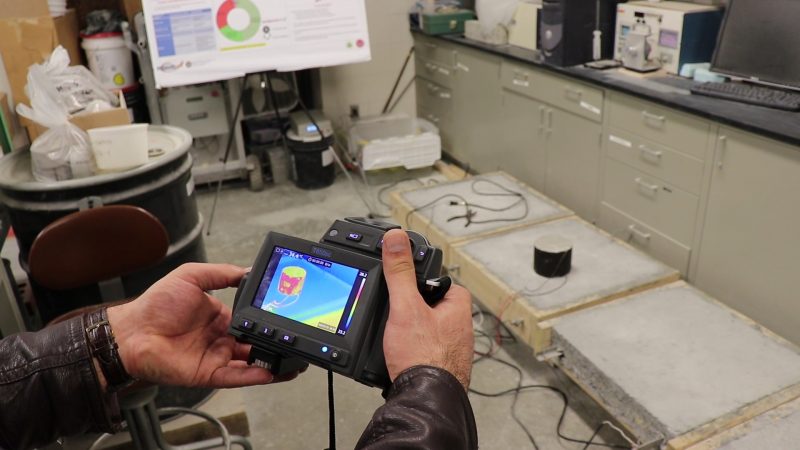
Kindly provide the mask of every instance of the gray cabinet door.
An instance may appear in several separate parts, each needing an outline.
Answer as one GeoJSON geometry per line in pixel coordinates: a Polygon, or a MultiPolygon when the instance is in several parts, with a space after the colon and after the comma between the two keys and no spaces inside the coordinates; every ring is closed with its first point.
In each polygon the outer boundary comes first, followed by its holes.
{"type": "Polygon", "coordinates": [[[571,113],[550,106],[545,113],[545,133],[547,137],[547,167],[545,193],[574,211],[588,221],[595,222],[597,212],[599,183],[601,125],[571,113]]]}
{"type": "Polygon", "coordinates": [[[501,121],[500,72],[500,58],[488,53],[459,47],[456,53],[455,80],[453,91],[453,122],[457,128],[452,136],[453,140],[451,147],[455,157],[461,162],[481,173],[497,169],[496,159],[499,150],[497,143],[501,121]]]}
{"type": "Polygon", "coordinates": [[[746,133],[723,127],[719,134],[696,274],[696,284],[717,298],[795,343],[800,345],[800,295],[797,282],[800,271],[800,203],[797,199],[800,189],[800,150],[746,133]]]}
{"type": "Polygon", "coordinates": [[[544,193],[546,166],[546,144],[544,136],[544,121],[546,108],[543,103],[507,90],[503,90],[502,97],[503,105],[498,143],[495,147],[494,162],[497,168],[501,169],[538,190],[544,193]]]}

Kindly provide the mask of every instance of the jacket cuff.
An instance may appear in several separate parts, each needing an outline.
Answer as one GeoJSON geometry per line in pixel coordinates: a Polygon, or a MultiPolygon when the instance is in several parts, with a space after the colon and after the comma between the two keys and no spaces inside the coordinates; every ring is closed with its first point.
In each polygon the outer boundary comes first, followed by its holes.
{"type": "Polygon", "coordinates": [[[459,381],[449,372],[440,368],[429,366],[415,366],[404,371],[397,376],[388,392],[385,405],[378,409],[358,443],[356,448],[361,449],[376,450],[406,448],[444,448],[477,449],[478,442],[476,424],[467,393],[459,381]]]}

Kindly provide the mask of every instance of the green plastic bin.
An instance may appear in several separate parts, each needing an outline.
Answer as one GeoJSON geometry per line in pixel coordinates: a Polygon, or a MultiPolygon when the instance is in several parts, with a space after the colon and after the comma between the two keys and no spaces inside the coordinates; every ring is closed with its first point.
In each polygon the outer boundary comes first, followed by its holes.
{"type": "Polygon", "coordinates": [[[422,14],[422,29],[424,33],[431,35],[458,34],[464,34],[465,26],[465,21],[475,19],[475,15],[473,11],[467,10],[457,10],[457,11],[442,13],[434,13],[422,14]]]}

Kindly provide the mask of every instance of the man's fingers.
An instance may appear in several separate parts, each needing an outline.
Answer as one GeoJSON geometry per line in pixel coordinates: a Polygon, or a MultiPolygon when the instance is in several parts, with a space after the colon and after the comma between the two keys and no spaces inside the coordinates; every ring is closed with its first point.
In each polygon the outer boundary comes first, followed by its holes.
{"type": "Polygon", "coordinates": [[[226,264],[215,264],[189,263],[181,266],[173,272],[174,274],[206,291],[208,291],[230,287],[237,287],[242,277],[247,273],[246,269],[237,266],[226,264]]]}
{"type": "Polygon", "coordinates": [[[383,263],[384,273],[387,283],[391,304],[403,303],[398,308],[406,308],[413,304],[422,302],[417,285],[414,265],[412,257],[410,244],[408,235],[403,230],[391,230],[384,235],[383,250],[383,263]]]}
{"type": "Polygon", "coordinates": [[[261,367],[253,366],[242,367],[241,362],[235,362],[235,364],[225,367],[218,368],[212,375],[208,387],[217,388],[231,388],[267,384],[272,383],[275,377],[267,370],[261,367]]]}
{"type": "Polygon", "coordinates": [[[247,361],[251,350],[252,345],[239,342],[235,342],[232,356],[232,360],[247,361]]]}

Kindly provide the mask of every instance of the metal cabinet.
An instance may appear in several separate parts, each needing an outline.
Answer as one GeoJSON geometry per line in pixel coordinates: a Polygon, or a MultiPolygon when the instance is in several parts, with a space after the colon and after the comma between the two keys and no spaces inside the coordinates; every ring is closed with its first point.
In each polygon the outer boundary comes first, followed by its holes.
{"type": "Polygon", "coordinates": [[[618,93],[608,95],[606,130],[603,141],[603,155],[602,196],[598,224],[616,236],[627,239],[634,245],[680,270],[685,277],[691,271],[692,252],[697,246],[702,218],[701,210],[710,169],[708,161],[713,150],[711,127],[709,122],[655,104],[618,93]]]}
{"type": "Polygon", "coordinates": [[[800,152],[797,148],[722,126],[718,136],[703,230],[695,276],[695,284],[717,298],[795,343],[800,345],[800,299],[796,281],[800,267],[800,238],[796,229],[800,223],[800,208],[797,201],[797,194],[800,190],[800,152]]]}
{"type": "Polygon", "coordinates": [[[544,127],[546,107],[544,103],[508,90],[502,90],[502,123],[500,127],[498,150],[495,157],[498,167],[538,190],[544,193],[547,160],[546,155],[544,127]]]}
{"type": "Polygon", "coordinates": [[[545,128],[547,155],[547,170],[545,186],[545,193],[574,211],[583,218],[591,222],[596,222],[600,168],[600,145],[602,130],[601,125],[577,115],[549,106],[545,112],[546,121],[545,128]]]}
{"type": "Polygon", "coordinates": [[[457,127],[451,149],[457,159],[479,172],[488,172],[498,169],[497,157],[503,150],[497,146],[500,133],[502,100],[500,95],[500,58],[488,53],[463,47],[456,51],[453,122],[457,127]]]}
{"type": "Polygon", "coordinates": [[[600,159],[602,104],[603,94],[601,90],[579,83],[558,79],[538,69],[504,61],[501,68],[501,80],[504,101],[503,126],[505,156],[502,160],[502,168],[573,210],[586,220],[595,221],[597,212],[600,159]],[[592,111],[580,106],[582,100],[585,104],[587,99],[592,102],[592,111]]]}

